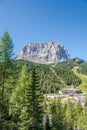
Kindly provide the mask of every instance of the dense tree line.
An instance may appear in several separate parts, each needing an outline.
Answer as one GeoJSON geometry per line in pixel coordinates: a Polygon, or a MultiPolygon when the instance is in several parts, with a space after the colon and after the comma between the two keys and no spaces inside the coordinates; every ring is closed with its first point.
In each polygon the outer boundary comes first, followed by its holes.
{"type": "Polygon", "coordinates": [[[61,68],[57,69],[59,68],[55,68],[57,75],[62,78],[65,82],[65,84],[69,86],[69,85],[73,85],[75,87],[80,85],[81,83],[81,79],[80,79],[75,75],[73,71],[69,71],[68,69],[61,68]]]}
{"type": "Polygon", "coordinates": [[[87,75],[87,62],[83,62],[79,67],[77,71],[80,73],[87,75]]]}
{"type": "Polygon", "coordinates": [[[52,130],[58,130],[56,129],[61,130],[87,130],[87,104],[85,103],[84,107],[82,107],[80,102],[76,103],[78,104],[73,104],[72,102],[68,101],[67,103],[63,104],[61,103],[61,99],[59,99],[53,103],[53,106],[51,106],[52,115],[52,119],[50,123],[51,127],[52,130]]]}
{"type": "Polygon", "coordinates": [[[30,72],[33,65],[34,65],[36,69],[39,73],[38,73],[40,77],[40,82],[42,90],[44,94],[47,93],[57,93],[59,89],[60,89],[68,85],[68,86],[73,85],[71,86],[78,87],[76,86],[80,85],[81,81],[72,71],[72,67],[68,67],[68,65],[75,67],[74,66],[73,64],[72,66],[72,61],[70,61],[63,63],[58,63],[55,67],[55,64],[53,68],[53,65],[47,65],[39,64],[27,61],[19,60],[15,61],[14,62],[16,67],[17,67],[20,73],[22,70],[22,66],[25,65],[27,66],[29,72],[30,72]]]}

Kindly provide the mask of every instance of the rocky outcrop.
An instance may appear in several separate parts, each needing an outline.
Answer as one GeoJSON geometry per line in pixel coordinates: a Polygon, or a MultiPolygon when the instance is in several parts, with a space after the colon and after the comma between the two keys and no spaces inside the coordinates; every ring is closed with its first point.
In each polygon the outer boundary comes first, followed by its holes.
{"type": "Polygon", "coordinates": [[[56,42],[50,42],[48,43],[29,43],[22,48],[19,54],[16,58],[17,59],[22,59],[31,61],[39,63],[55,63],[65,61],[71,58],[70,57],[70,56],[67,50],[63,48],[65,47],[64,46],[56,42]]]}

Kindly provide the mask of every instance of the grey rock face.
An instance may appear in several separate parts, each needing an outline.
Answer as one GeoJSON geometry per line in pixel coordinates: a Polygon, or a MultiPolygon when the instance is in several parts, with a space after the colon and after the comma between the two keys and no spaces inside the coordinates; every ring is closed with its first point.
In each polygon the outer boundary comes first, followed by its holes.
{"type": "Polygon", "coordinates": [[[23,47],[19,54],[16,58],[17,59],[22,59],[31,61],[39,63],[55,63],[65,61],[71,58],[70,57],[70,56],[67,50],[65,50],[63,45],[59,44],[56,42],[50,42],[48,43],[29,43],[23,47]]]}

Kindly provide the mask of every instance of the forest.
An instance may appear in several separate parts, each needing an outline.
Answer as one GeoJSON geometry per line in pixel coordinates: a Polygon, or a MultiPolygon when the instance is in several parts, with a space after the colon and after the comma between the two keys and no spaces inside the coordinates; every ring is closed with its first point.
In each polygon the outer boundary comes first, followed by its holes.
{"type": "Polygon", "coordinates": [[[86,65],[87,64],[82,61],[76,62],[75,60],[71,60],[63,63],[51,64],[48,65],[35,63],[27,61],[20,60],[16,60],[14,57],[13,50],[14,46],[11,38],[8,32],[5,32],[1,38],[0,39],[0,130],[87,130],[87,100],[85,95],[85,103],[83,108],[83,105],[82,107],[80,102],[79,102],[75,104],[69,101],[69,100],[63,104],[61,101],[61,97],[52,101],[51,103],[47,102],[47,98],[44,96],[47,94],[58,93],[58,91],[66,86],[72,86],[77,87],[81,84],[82,80],[78,77],[76,76],[72,70],[73,67],[79,65],[82,69],[78,69],[79,74],[82,70],[86,75],[87,68],[86,70],[86,65]],[[83,68],[85,65],[84,70],[83,68]]]}

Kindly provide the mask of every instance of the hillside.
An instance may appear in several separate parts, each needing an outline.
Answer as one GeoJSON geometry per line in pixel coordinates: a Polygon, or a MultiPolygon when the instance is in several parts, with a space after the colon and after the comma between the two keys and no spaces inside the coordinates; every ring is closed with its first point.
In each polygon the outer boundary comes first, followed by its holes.
{"type": "Polygon", "coordinates": [[[36,66],[35,67],[38,73],[40,78],[40,83],[44,94],[45,93],[57,93],[59,89],[66,87],[77,87],[82,84],[83,80],[83,79],[78,76],[76,72],[75,74],[75,71],[72,71],[73,67],[74,69],[76,65],[77,66],[81,68],[81,67],[84,62],[79,62],[79,63],[75,60],[71,60],[64,62],[53,64],[40,64],[36,63],[23,60],[19,60],[15,61],[15,63],[19,71],[18,74],[21,72],[22,66],[26,64],[28,68],[30,74],[32,66],[36,66]]]}
{"type": "MultiPolygon", "coordinates": [[[[85,91],[87,91],[87,75],[86,74],[82,74],[85,73],[85,71],[82,71],[83,70],[86,69],[84,68],[84,69],[83,68],[81,68],[82,65],[80,67],[79,66],[77,66],[73,68],[73,71],[77,77],[78,76],[82,80],[81,84],[78,87],[80,89],[85,91]],[[80,69],[80,72],[79,72],[80,69]],[[81,69],[82,69],[82,70],[81,69]],[[82,72],[82,73],[81,73],[82,72]]],[[[87,63],[86,63],[87,64],[87,63]]]]}

